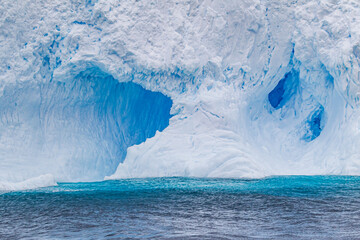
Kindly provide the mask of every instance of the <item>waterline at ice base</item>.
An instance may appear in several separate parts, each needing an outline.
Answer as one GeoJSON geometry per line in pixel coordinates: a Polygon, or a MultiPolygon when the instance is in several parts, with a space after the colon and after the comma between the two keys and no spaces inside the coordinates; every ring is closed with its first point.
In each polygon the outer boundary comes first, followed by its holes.
{"type": "Polygon", "coordinates": [[[107,179],[159,177],[259,178],[274,175],[360,175],[360,4],[356,1],[260,1],[253,0],[239,1],[127,1],[103,0],[73,1],[5,1],[0,5],[0,189],[23,189],[51,185],[61,182],[96,181],[107,179]]]}

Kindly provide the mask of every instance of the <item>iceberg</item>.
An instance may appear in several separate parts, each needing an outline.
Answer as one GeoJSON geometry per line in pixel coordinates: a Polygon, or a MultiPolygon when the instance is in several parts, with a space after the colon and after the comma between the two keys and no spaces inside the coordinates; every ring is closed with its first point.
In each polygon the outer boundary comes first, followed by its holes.
{"type": "Polygon", "coordinates": [[[56,181],[92,181],[106,179],[171,176],[257,178],[272,175],[303,175],[326,174],[360,175],[360,4],[355,1],[322,0],[318,1],[265,1],[257,0],[235,1],[126,1],[104,0],[35,2],[28,0],[15,3],[10,0],[3,0],[0,11],[0,182],[18,183],[50,173],[56,181]]]}

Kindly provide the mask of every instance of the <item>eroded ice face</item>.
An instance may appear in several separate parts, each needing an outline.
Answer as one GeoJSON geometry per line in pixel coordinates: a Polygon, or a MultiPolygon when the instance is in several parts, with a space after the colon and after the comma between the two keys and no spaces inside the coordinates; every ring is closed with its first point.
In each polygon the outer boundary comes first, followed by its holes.
{"type": "Polygon", "coordinates": [[[126,155],[126,149],[130,146],[142,143],[146,138],[153,137],[157,131],[161,131],[168,126],[172,101],[161,93],[149,91],[132,82],[121,83],[97,68],[92,68],[80,73],[65,81],[53,81],[41,83],[26,82],[19,84],[11,84],[6,86],[0,99],[1,103],[0,109],[1,149],[2,154],[1,161],[2,169],[8,169],[9,178],[13,177],[21,179],[21,174],[29,174],[30,178],[47,172],[59,177],[59,180],[101,180],[105,176],[113,173],[119,163],[123,161],[126,155]],[[18,169],[24,173],[10,172],[13,168],[18,169]]]}

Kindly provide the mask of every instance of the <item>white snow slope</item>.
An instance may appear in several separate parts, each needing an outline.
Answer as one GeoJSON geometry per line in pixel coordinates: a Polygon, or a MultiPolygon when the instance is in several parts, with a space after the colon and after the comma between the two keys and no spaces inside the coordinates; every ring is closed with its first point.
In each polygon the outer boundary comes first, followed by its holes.
{"type": "Polygon", "coordinates": [[[46,174],[52,174],[56,181],[81,181],[136,177],[180,176],[249,178],[288,174],[360,174],[360,3],[355,0],[291,0],[268,1],[263,0],[223,1],[199,0],[183,1],[53,0],[2,0],[0,7],[0,182],[19,182],[46,174]]]}

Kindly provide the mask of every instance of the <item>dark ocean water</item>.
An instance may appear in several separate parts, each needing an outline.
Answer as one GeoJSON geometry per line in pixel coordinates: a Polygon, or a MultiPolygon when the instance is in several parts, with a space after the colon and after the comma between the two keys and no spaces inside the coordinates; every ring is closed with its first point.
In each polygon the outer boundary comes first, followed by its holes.
{"type": "Polygon", "coordinates": [[[175,178],[138,179],[87,183],[61,183],[57,186],[33,190],[13,192],[0,192],[0,239],[360,239],[360,177],[320,176],[289,176],[287,177],[274,177],[257,180],[175,178]]]}

